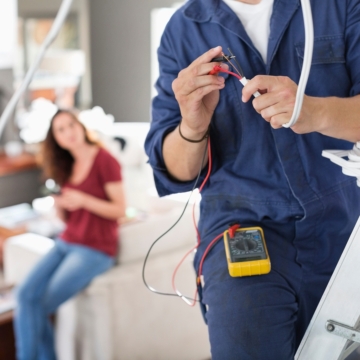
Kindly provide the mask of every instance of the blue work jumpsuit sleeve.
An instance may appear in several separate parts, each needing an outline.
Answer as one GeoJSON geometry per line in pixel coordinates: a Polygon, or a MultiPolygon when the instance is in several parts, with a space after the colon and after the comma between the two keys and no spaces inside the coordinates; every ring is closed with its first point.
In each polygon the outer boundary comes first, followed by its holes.
{"type": "MultiPolygon", "coordinates": [[[[158,95],[153,99],[152,106],[152,122],[151,127],[145,142],[145,150],[149,158],[149,162],[153,169],[155,184],[159,195],[163,196],[171,194],[189,191],[193,189],[195,180],[182,182],[175,179],[169,174],[166,168],[162,152],[162,148],[163,142],[167,134],[174,130],[179,124],[181,119],[181,115],[179,106],[172,89],[172,82],[177,78],[179,71],[182,70],[173,55],[174,53],[170,38],[167,31],[167,27],[162,37],[160,46],[158,50],[158,57],[160,72],[159,77],[155,85],[158,95]]],[[[200,185],[206,171],[206,166],[197,182],[200,185]]]]}

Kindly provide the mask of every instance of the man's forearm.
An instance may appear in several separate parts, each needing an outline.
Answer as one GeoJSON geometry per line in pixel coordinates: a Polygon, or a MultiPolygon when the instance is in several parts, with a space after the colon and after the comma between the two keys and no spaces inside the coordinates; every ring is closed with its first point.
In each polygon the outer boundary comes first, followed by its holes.
{"type": "Polygon", "coordinates": [[[306,116],[311,116],[314,126],[313,130],[328,136],[353,142],[360,141],[360,95],[350,98],[342,98],[334,97],[322,98],[308,97],[308,104],[306,107],[309,114],[306,116]]]}
{"type": "MultiPolygon", "coordinates": [[[[199,172],[207,144],[206,139],[198,143],[193,143],[185,140],[180,136],[178,126],[174,131],[168,134],[164,140],[163,145],[163,154],[166,167],[171,176],[180,181],[189,181],[195,179],[199,172]]],[[[181,130],[183,135],[191,139],[201,139],[205,133],[201,132],[196,134],[189,131],[182,123],[181,130]]],[[[208,163],[208,153],[205,156],[203,167],[208,163]]]]}
{"type": "MultiPolygon", "coordinates": [[[[304,134],[313,132],[317,132],[332,137],[354,142],[360,141],[360,95],[349,98],[330,97],[324,98],[319,97],[305,96],[304,98],[300,115],[296,122],[291,128],[296,134],[304,134]]],[[[242,101],[247,102],[252,98],[252,94],[261,88],[263,95],[252,100],[253,108],[275,129],[281,129],[284,124],[288,123],[292,116],[297,94],[298,87],[294,81],[285,76],[257,75],[248,82],[244,87],[242,93],[242,101]]]]}

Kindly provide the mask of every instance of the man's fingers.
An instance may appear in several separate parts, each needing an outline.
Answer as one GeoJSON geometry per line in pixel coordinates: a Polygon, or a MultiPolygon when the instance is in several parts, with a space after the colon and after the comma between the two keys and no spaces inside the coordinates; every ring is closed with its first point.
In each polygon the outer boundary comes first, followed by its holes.
{"type": "Polygon", "coordinates": [[[220,86],[224,84],[225,80],[223,77],[217,77],[209,75],[207,76],[203,76],[192,78],[186,79],[186,81],[181,84],[179,84],[179,90],[177,93],[177,97],[181,96],[185,96],[189,95],[198,89],[201,88],[208,86],[214,85],[215,86],[220,86]]]}
{"type": "Polygon", "coordinates": [[[271,127],[275,129],[278,129],[282,127],[282,125],[286,123],[290,120],[289,113],[279,113],[271,118],[270,123],[271,127]]]}
{"type": "MultiPolygon", "coordinates": [[[[218,65],[219,66],[219,63],[209,62],[211,63],[202,64],[193,68],[189,69],[191,75],[194,76],[201,76],[209,74],[212,69],[213,71],[214,66],[218,65]]],[[[227,64],[223,63],[221,65],[220,63],[220,67],[228,71],[229,67],[227,64]]]]}
{"type": "Polygon", "coordinates": [[[281,95],[278,93],[265,93],[258,97],[253,100],[252,103],[255,110],[259,113],[263,110],[279,103],[282,99],[281,95]]]}
{"type": "MultiPolygon", "coordinates": [[[[213,85],[218,86],[224,84],[224,78],[219,76],[207,76],[217,63],[210,62],[213,58],[219,56],[222,52],[221,46],[218,47],[211,49],[199,57],[192,63],[186,68],[180,71],[177,78],[173,82],[172,87],[177,99],[180,97],[189,95],[198,89],[207,86],[213,85]]],[[[227,70],[228,68],[228,64],[221,64],[222,67],[227,70]]],[[[202,90],[199,91],[201,94],[202,90]]]]}
{"type": "MultiPolygon", "coordinates": [[[[210,63],[198,64],[195,66],[191,65],[188,67],[180,71],[178,75],[178,78],[182,79],[183,78],[194,77],[201,76],[209,74],[211,70],[213,70],[214,66],[219,64],[220,63],[208,62],[210,63]]],[[[219,65],[227,71],[229,67],[228,65],[223,63],[223,64],[219,65]]]]}
{"type": "Polygon", "coordinates": [[[269,92],[269,90],[274,84],[274,78],[276,77],[264,75],[258,75],[253,78],[253,79],[249,80],[247,84],[244,87],[242,91],[242,98],[243,102],[247,102],[252,96],[255,92],[260,90],[260,92],[269,92]]]}
{"type": "Polygon", "coordinates": [[[220,56],[222,52],[222,48],[221,46],[217,46],[217,47],[211,49],[206,52],[199,57],[190,64],[189,68],[192,68],[199,65],[203,64],[210,63],[213,58],[220,56]]]}
{"type": "Polygon", "coordinates": [[[213,91],[217,90],[221,90],[225,85],[223,84],[221,85],[209,85],[202,87],[198,88],[189,95],[189,99],[191,99],[190,101],[194,102],[195,103],[201,101],[203,98],[204,97],[213,91]]]}
{"type": "Polygon", "coordinates": [[[288,107],[284,107],[280,104],[275,104],[275,105],[268,108],[264,109],[260,112],[261,116],[267,121],[271,121],[279,115],[288,117],[286,122],[290,121],[291,115],[291,111],[288,107]]]}

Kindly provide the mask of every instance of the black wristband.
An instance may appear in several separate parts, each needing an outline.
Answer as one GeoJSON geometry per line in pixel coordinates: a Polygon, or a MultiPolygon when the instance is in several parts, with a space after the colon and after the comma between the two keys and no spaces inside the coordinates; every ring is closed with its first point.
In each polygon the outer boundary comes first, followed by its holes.
{"type": "Polygon", "coordinates": [[[180,127],[181,125],[181,120],[180,123],[178,127],[180,136],[185,140],[192,143],[199,143],[203,141],[205,139],[209,137],[210,125],[208,128],[206,132],[202,138],[198,140],[195,140],[189,139],[183,136],[183,133],[182,135],[180,127]]]}

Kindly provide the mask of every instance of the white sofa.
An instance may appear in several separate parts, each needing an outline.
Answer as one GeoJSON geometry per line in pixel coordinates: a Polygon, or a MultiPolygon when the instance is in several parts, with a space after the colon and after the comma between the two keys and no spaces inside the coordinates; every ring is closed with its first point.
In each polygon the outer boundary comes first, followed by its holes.
{"type": "MultiPolygon", "coordinates": [[[[204,360],[210,358],[210,353],[207,330],[198,305],[190,307],[177,297],[157,295],[149,291],[142,282],[142,268],[145,255],[152,242],[175,222],[182,212],[184,203],[170,198],[160,199],[150,194],[149,190],[153,185],[151,170],[142,157],[140,164],[128,164],[124,161],[123,172],[128,204],[145,210],[147,215],[143,220],[123,225],[120,232],[121,249],[116,267],[98,277],[74,299],[67,302],[57,312],[57,338],[58,360],[204,360]]],[[[174,269],[184,255],[195,243],[196,237],[191,218],[191,210],[189,206],[178,226],[156,244],[147,263],[146,276],[149,285],[162,292],[172,292],[171,279],[174,269]]],[[[4,260],[5,280],[10,283],[19,283],[34,263],[51,247],[51,240],[36,235],[26,234],[8,239],[4,249],[4,260]]],[[[180,268],[177,280],[177,288],[185,294],[193,297],[195,290],[195,277],[191,255],[180,268]]],[[[114,133],[131,133],[131,125],[125,124],[122,132],[120,124],[114,133]]],[[[145,133],[147,125],[143,125],[142,131],[137,131],[138,136],[145,133]]],[[[143,139],[137,139],[142,144],[143,139]]]]}

